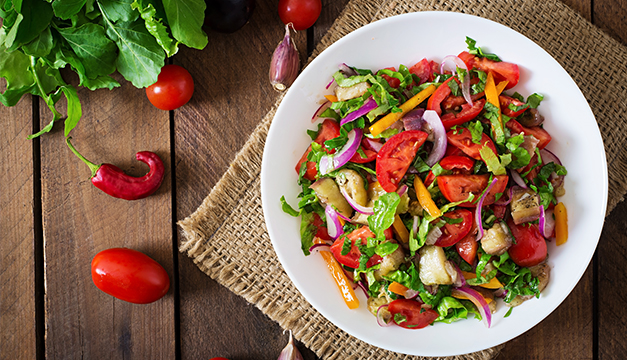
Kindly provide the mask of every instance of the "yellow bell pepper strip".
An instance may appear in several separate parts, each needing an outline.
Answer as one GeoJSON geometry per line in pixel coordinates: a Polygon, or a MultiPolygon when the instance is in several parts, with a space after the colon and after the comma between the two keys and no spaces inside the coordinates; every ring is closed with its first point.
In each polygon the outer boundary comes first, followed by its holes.
{"type": "Polygon", "coordinates": [[[394,221],[392,226],[394,231],[403,243],[408,243],[409,239],[409,233],[405,225],[399,216],[400,215],[395,215],[394,221]]]}
{"type": "Polygon", "coordinates": [[[405,296],[405,294],[408,289],[407,287],[395,281],[394,281],[388,286],[388,290],[391,292],[401,296],[405,296]]]}
{"type": "MultiPolygon", "coordinates": [[[[495,277],[488,282],[488,283],[477,285],[478,286],[489,289],[498,289],[503,287],[503,284],[495,277]]],[[[468,280],[476,278],[476,274],[471,272],[461,271],[462,274],[466,280],[468,280]]]]}
{"type": "Polygon", "coordinates": [[[419,202],[421,206],[432,218],[436,218],[441,216],[442,214],[440,210],[436,205],[431,196],[431,195],[420,178],[418,176],[414,176],[414,186],[417,197],[419,202]]]}
{"type": "Polygon", "coordinates": [[[403,111],[396,113],[390,113],[369,127],[370,133],[374,136],[376,136],[382,133],[382,132],[401,118],[408,112],[413,109],[429,97],[436,89],[435,85],[431,85],[426,88],[411,98],[398,107],[403,111]]]}
{"type": "MultiPolygon", "coordinates": [[[[341,267],[330,251],[319,251],[325,262],[334,280],[340,291],[341,295],[349,309],[355,309],[359,307],[359,302],[349,281],[341,267]]],[[[314,238],[314,244],[324,243],[325,242],[318,238],[314,238]]]]}
{"type": "Polygon", "coordinates": [[[485,86],[485,93],[487,101],[494,106],[495,106],[498,112],[498,125],[492,120],[492,129],[494,137],[498,143],[499,139],[504,142],[504,135],[502,117],[500,106],[499,96],[500,94],[508,83],[507,81],[503,81],[496,87],[493,76],[491,72],[488,72],[487,78],[485,86]],[[500,129],[496,129],[497,125],[500,129]]]}
{"type": "Polygon", "coordinates": [[[564,204],[560,202],[555,206],[554,211],[555,221],[555,225],[556,245],[561,245],[567,242],[568,234],[568,229],[567,212],[564,204]]]}
{"type": "Polygon", "coordinates": [[[336,96],[332,95],[324,95],[325,98],[331,102],[337,102],[338,100],[338,98],[336,96]]]}
{"type": "MultiPolygon", "coordinates": [[[[501,96],[500,95],[508,84],[510,82],[506,80],[501,82],[496,86],[497,94],[497,95],[501,96]]],[[[500,106],[500,101],[499,103],[499,108],[500,106]]]]}

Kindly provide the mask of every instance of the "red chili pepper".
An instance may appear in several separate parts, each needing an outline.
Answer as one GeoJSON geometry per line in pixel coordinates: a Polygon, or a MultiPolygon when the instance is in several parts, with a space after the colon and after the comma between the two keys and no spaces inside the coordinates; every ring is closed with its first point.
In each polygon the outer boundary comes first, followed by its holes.
{"type": "Polygon", "coordinates": [[[88,165],[92,173],[91,181],[94,186],[111,196],[127,200],[135,200],[147,197],[155,192],[160,186],[164,176],[165,171],[164,164],[157,154],[147,151],[137,152],[136,159],[145,163],[150,167],[150,171],[142,177],[135,177],[125,174],[121,169],[114,165],[110,164],[102,164],[98,165],[89,161],[80,154],[73,146],[70,142],[71,138],[67,137],[66,142],[72,152],[88,165]]]}

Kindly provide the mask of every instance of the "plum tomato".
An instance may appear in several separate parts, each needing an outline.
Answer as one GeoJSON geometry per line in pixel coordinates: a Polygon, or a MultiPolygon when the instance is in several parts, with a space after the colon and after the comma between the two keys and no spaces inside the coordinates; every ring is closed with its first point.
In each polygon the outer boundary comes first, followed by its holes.
{"type": "Polygon", "coordinates": [[[153,302],[163,297],[168,291],[170,284],[168,274],[162,266],[150,257],[136,250],[125,248],[112,248],[99,252],[93,259],[91,265],[91,273],[94,284],[102,291],[121,300],[138,304],[145,304],[153,302]]]}
{"type": "Polygon", "coordinates": [[[163,67],[156,83],[146,88],[146,94],[150,102],[156,107],[162,110],[173,110],[178,108],[185,104],[191,99],[194,89],[194,83],[190,74],[187,70],[180,66],[171,64],[163,67]]]}
{"type": "Polygon", "coordinates": [[[316,21],[321,13],[322,5],[321,0],[280,0],[278,6],[278,12],[280,17],[284,24],[292,23],[295,31],[304,30],[312,26],[316,21]]]}
{"type": "Polygon", "coordinates": [[[238,30],[248,22],[255,8],[256,4],[256,0],[214,0],[206,2],[207,6],[205,13],[205,24],[215,31],[226,33],[232,33],[238,30]]]}

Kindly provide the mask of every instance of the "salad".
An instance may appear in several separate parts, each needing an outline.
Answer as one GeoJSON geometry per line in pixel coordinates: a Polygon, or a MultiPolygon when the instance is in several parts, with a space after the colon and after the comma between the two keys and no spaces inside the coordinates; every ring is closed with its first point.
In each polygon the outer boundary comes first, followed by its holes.
{"type": "Polygon", "coordinates": [[[518,66],[483,51],[473,39],[465,38],[469,50],[445,57],[440,63],[425,58],[410,67],[403,65],[372,71],[342,64],[327,87],[326,98],[311,120],[318,123],[317,130],[308,130],[312,142],[295,167],[301,191],[297,211],[281,197],[283,211],[301,218],[301,246],[305,256],[318,251],[324,259],[348,307],[352,309],[360,306],[354,291],[359,287],[367,296],[367,307],[381,326],[397,325],[409,329],[418,329],[437,322],[450,323],[473,315],[489,327],[499,297],[510,309],[533,297],[538,297],[549,281],[547,240],[562,245],[567,239],[567,210],[557,199],[564,194],[564,178],[567,172],[558,158],[547,147],[553,138],[543,127],[544,118],[537,109],[544,97],[536,93],[524,97],[511,89],[517,85],[520,75],[518,66]]]}

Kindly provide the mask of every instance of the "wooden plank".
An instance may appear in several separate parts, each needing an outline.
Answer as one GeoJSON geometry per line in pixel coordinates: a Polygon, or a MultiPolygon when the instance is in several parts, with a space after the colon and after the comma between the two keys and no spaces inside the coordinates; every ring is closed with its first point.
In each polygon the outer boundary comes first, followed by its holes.
{"type": "MultiPolygon", "coordinates": [[[[174,62],[188,69],[195,80],[195,93],[189,105],[175,112],[175,145],[177,218],[184,218],[195,210],[222,175],[251,132],[275,101],[277,94],[269,84],[268,73],[272,53],[284,34],[284,26],[278,16],[276,1],[259,0],[250,22],[234,34],[221,34],[209,31],[210,44],[203,52],[183,49],[174,62]]],[[[179,260],[181,309],[180,314],[182,359],[193,359],[221,356],[232,358],[276,358],[288,339],[279,326],[247,302],[216,283],[198,270],[189,258],[182,254],[179,260]]],[[[330,25],[348,0],[323,2],[323,13],[318,23],[330,25]]],[[[306,31],[300,31],[294,36],[304,64],[307,55],[306,31]]],[[[301,346],[305,359],[314,359],[314,354],[301,346]]]]}
{"type": "Polygon", "coordinates": [[[598,350],[600,359],[627,359],[627,344],[625,334],[627,327],[627,310],[624,305],[625,291],[623,285],[627,279],[625,268],[627,257],[627,202],[621,202],[613,211],[607,219],[597,252],[598,256],[598,275],[596,280],[598,284],[598,309],[599,313],[598,332],[598,350]]]}
{"type": "MultiPolygon", "coordinates": [[[[163,299],[148,305],[131,304],[116,299],[98,290],[92,283],[90,271],[91,259],[100,251],[115,247],[127,247],[142,251],[163,265],[173,281],[173,256],[171,198],[169,113],[153,107],[147,100],[143,89],[137,89],[117,76],[123,86],[112,91],[100,90],[93,92],[81,88],[79,95],[83,108],[83,119],[72,133],[73,143],[86,158],[96,163],[113,163],[133,176],[141,176],[148,170],[147,166],[135,160],[135,153],[144,150],[156,152],[162,159],[166,167],[165,179],[156,194],[142,200],[128,201],[110,197],[93,186],[89,181],[90,172],[86,165],[73,155],[64,143],[62,126],[56,126],[52,133],[41,137],[42,190],[46,288],[45,306],[46,314],[46,357],[50,359],[101,358],[172,359],[175,355],[175,316],[173,286],[163,299]]],[[[41,109],[42,127],[50,117],[48,110],[42,102],[41,109]]]]}
{"type": "MultiPolygon", "coordinates": [[[[0,182],[1,186],[0,199],[0,359],[36,359],[35,262],[34,252],[33,207],[33,141],[25,139],[32,131],[33,121],[31,96],[26,94],[16,106],[8,108],[0,104],[0,117],[2,121],[0,128],[0,182]]],[[[4,80],[0,89],[4,89],[4,80]]]]}

